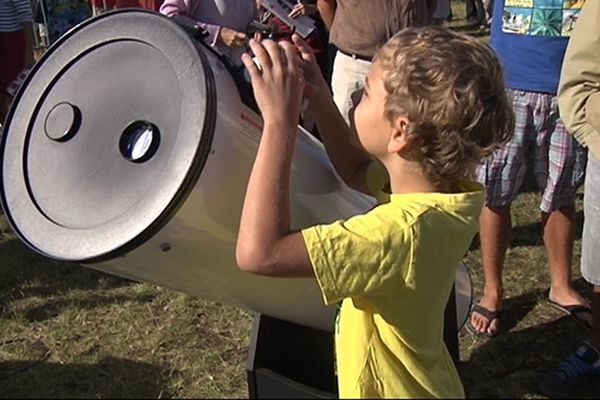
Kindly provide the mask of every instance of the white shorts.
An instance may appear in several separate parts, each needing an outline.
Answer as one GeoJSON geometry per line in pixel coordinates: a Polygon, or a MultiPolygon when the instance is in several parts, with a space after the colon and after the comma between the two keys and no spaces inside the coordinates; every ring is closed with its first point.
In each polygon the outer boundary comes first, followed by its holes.
{"type": "Polygon", "coordinates": [[[584,279],[591,284],[596,286],[600,286],[600,189],[600,161],[590,152],[588,155],[588,161],[584,189],[584,220],[582,246],[581,267],[581,273],[584,279]]]}

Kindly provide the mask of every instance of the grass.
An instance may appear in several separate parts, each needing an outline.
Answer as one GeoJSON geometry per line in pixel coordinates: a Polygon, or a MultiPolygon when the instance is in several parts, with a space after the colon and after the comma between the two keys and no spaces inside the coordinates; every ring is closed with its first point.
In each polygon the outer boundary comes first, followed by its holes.
{"type": "Polygon", "coordinates": [[[134,282],[101,273],[75,265],[47,260],[28,249],[9,230],[4,217],[0,217],[0,351],[0,398],[173,398],[229,398],[246,397],[245,362],[252,316],[246,311],[195,298],[184,294],[151,285],[134,282]]]}
{"type": "MultiPolygon", "coordinates": [[[[547,301],[547,290],[549,286],[549,276],[544,248],[540,236],[540,217],[537,207],[540,196],[534,193],[524,193],[513,205],[513,236],[505,264],[504,278],[506,297],[503,322],[506,332],[494,338],[489,338],[473,335],[464,329],[460,334],[461,374],[468,398],[542,398],[537,392],[537,384],[551,372],[574,348],[579,341],[586,339],[586,332],[568,317],[555,309],[547,301]]],[[[591,287],[580,278],[579,270],[582,214],[580,210],[577,214],[578,221],[577,236],[574,247],[573,272],[574,286],[589,299],[591,295],[591,287]]],[[[476,244],[466,257],[474,284],[475,298],[480,297],[483,283],[480,252],[476,244]]],[[[581,210],[583,195],[579,194],[576,209],[581,210]]],[[[587,393],[582,393],[580,397],[586,397],[587,393]]]]}
{"type": "MultiPolygon", "coordinates": [[[[0,398],[244,398],[248,395],[245,372],[252,317],[248,311],[194,297],[164,288],[119,278],[75,265],[48,260],[34,253],[19,241],[2,215],[0,219],[0,398]]],[[[460,333],[460,371],[468,398],[541,398],[535,387],[586,335],[575,323],[545,302],[549,279],[544,251],[539,234],[538,194],[524,192],[513,205],[513,237],[507,257],[504,276],[506,295],[504,326],[508,331],[495,338],[476,337],[464,330],[460,333]]],[[[479,250],[476,242],[466,258],[472,276],[476,298],[481,295],[482,277],[479,250]]],[[[590,289],[579,277],[580,238],[582,215],[579,211],[573,263],[575,285],[588,297],[590,289]]],[[[456,20],[450,26],[486,40],[488,34],[456,20]]],[[[462,15],[461,2],[454,2],[454,15],[462,15]]],[[[582,203],[581,194],[577,200],[578,211],[582,203]]]]}
{"type": "MultiPolygon", "coordinates": [[[[34,253],[20,242],[9,228],[4,217],[0,217],[0,398],[242,398],[247,397],[245,370],[252,318],[248,311],[200,299],[172,290],[118,278],[76,265],[48,260],[34,253]]],[[[536,386],[585,335],[575,323],[545,302],[549,281],[544,250],[539,238],[538,194],[524,193],[513,206],[514,230],[504,274],[507,298],[505,306],[507,332],[493,339],[471,335],[464,328],[460,335],[461,364],[460,369],[468,398],[539,398],[536,386]]],[[[479,250],[476,242],[466,258],[478,297],[482,281],[479,250]]],[[[575,285],[589,296],[589,287],[580,280],[577,267],[580,254],[580,231],[579,226],[573,265],[575,285]]],[[[581,210],[581,195],[576,204],[581,210]]]]}

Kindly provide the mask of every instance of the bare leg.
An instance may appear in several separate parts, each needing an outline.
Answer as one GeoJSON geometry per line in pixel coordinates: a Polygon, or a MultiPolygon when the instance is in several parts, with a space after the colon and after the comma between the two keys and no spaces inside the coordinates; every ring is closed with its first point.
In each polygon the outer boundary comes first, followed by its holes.
{"type": "Polygon", "coordinates": [[[543,237],[548,259],[551,281],[551,285],[549,295],[550,300],[563,305],[569,305],[586,304],[586,301],[571,287],[571,268],[573,252],[573,247],[575,227],[575,205],[566,206],[550,213],[542,213],[542,217],[543,237]]]}
{"type": "MultiPolygon", "coordinates": [[[[502,272],[507,249],[509,244],[512,225],[510,205],[499,207],[484,207],[480,219],[480,239],[485,282],[484,285],[484,292],[479,304],[484,307],[492,311],[502,310],[503,285],[502,282],[502,272]]],[[[500,329],[499,320],[490,321],[477,313],[472,313],[471,318],[471,324],[479,332],[493,335],[500,329]]]]}

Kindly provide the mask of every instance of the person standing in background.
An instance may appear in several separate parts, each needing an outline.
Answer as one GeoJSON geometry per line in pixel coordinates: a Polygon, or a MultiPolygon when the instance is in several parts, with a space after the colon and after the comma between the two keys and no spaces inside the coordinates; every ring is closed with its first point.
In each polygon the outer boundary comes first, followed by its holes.
{"type": "MultiPolygon", "coordinates": [[[[488,28],[491,24],[491,19],[493,14],[494,0],[463,0],[465,7],[465,18],[470,25],[474,26],[478,26],[482,28],[488,28]]],[[[451,8],[447,17],[447,20],[453,20],[453,14],[451,8]]]]}
{"type": "Polygon", "coordinates": [[[39,2],[36,19],[36,21],[46,24],[48,34],[48,38],[50,45],[57,40],[65,33],[73,27],[92,16],[91,6],[88,0],[44,0],[39,2]]]}
{"type": "Polygon", "coordinates": [[[579,390],[586,390],[596,384],[595,398],[600,397],[600,323],[600,250],[597,245],[600,241],[600,30],[597,25],[600,18],[600,1],[590,0],[584,6],[567,48],[558,91],[558,99],[565,125],[578,141],[588,148],[588,160],[584,190],[584,222],[582,243],[581,272],[583,278],[593,286],[592,303],[593,324],[590,341],[583,341],[561,364],[558,369],[540,384],[540,389],[543,394],[552,398],[577,398],[579,390]]]}
{"type": "MultiPolygon", "coordinates": [[[[329,67],[329,58],[327,52],[327,42],[328,36],[327,31],[319,14],[317,9],[316,0],[297,0],[288,16],[291,18],[297,18],[303,16],[308,16],[315,22],[315,29],[309,36],[304,39],[314,51],[318,63],[325,77],[330,76],[329,67]]],[[[272,26],[276,26],[278,40],[290,40],[294,30],[278,17],[265,9],[260,0],[258,0],[259,13],[262,12],[261,19],[264,23],[272,26]]]]}
{"type": "Polygon", "coordinates": [[[432,17],[437,5],[437,0],[374,0],[369,2],[369,12],[365,13],[365,2],[358,0],[318,0],[317,4],[321,17],[329,31],[329,40],[337,49],[334,60],[331,83],[335,102],[346,122],[350,122],[349,113],[353,106],[358,100],[357,96],[364,87],[364,81],[370,67],[372,58],[377,50],[381,47],[396,33],[405,28],[431,25],[435,22],[432,17]]]}
{"type": "Polygon", "coordinates": [[[538,188],[543,192],[540,205],[542,234],[550,273],[549,303],[569,315],[582,326],[591,327],[591,307],[571,285],[571,269],[575,231],[575,195],[585,177],[586,151],[567,131],[559,115],[558,102],[556,96],[562,63],[572,26],[562,24],[571,16],[577,16],[583,2],[524,2],[517,0],[496,0],[490,42],[504,66],[507,91],[516,116],[515,132],[512,140],[484,163],[478,170],[478,180],[486,186],[486,204],[480,218],[480,238],[484,280],[483,297],[473,307],[468,327],[473,332],[490,336],[496,335],[502,327],[503,291],[502,273],[512,230],[511,205],[518,195],[528,166],[532,167],[538,188]]]}
{"type": "Polygon", "coordinates": [[[492,19],[494,6],[494,0],[483,0],[482,3],[483,3],[483,7],[485,14],[485,18],[483,22],[484,27],[488,27],[491,26],[492,19]]]}
{"type": "Polygon", "coordinates": [[[464,0],[465,5],[466,9],[466,18],[468,22],[473,24],[476,26],[485,25],[487,20],[488,15],[488,11],[492,5],[493,0],[464,0]]]}
{"type": "Polygon", "coordinates": [[[247,31],[249,23],[253,21],[257,15],[256,0],[165,0],[160,8],[160,12],[168,17],[181,16],[189,18],[194,23],[207,31],[208,35],[204,40],[211,45],[237,65],[241,63],[241,58],[247,39],[247,31]]]}
{"type": "Polygon", "coordinates": [[[9,97],[6,91],[8,87],[17,77],[23,70],[34,64],[33,45],[34,41],[33,36],[33,14],[30,0],[2,0],[0,3],[0,124],[3,124],[5,118],[9,107],[9,97]]]}
{"type": "MultiPolygon", "coordinates": [[[[315,29],[304,39],[314,52],[318,64],[323,75],[329,82],[330,78],[330,59],[328,49],[328,33],[318,12],[316,0],[296,0],[296,3],[289,2],[294,5],[288,15],[289,18],[295,19],[305,16],[311,18],[314,22],[315,29]]],[[[283,20],[276,15],[271,13],[264,5],[261,0],[257,0],[257,6],[259,10],[260,20],[266,24],[274,28],[277,33],[276,41],[290,41],[295,29],[291,27],[283,20]]],[[[300,124],[309,131],[320,140],[320,134],[313,117],[309,111],[305,110],[302,114],[300,124]]]]}

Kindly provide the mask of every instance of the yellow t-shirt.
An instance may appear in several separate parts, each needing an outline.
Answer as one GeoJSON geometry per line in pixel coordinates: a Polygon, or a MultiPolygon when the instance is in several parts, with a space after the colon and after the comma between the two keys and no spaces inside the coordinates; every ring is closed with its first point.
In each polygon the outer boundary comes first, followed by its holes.
{"type": "Polygon", "coordinates": [[[454,281],[457,267],[478,229],[478,217],[483,206],[483,187],[474,183],[464,183],[460,193],[451,194],[437,193],[391,194],[389,203],[378,206],[369,212],[344,221],[307,228],[302,232],[319,285],[327,305],[343,300],[336,328],[336,352],[339,393],[341,398],[463,398],[464,392],[458,373],[443,341],[444,310],[454,281]]]}

